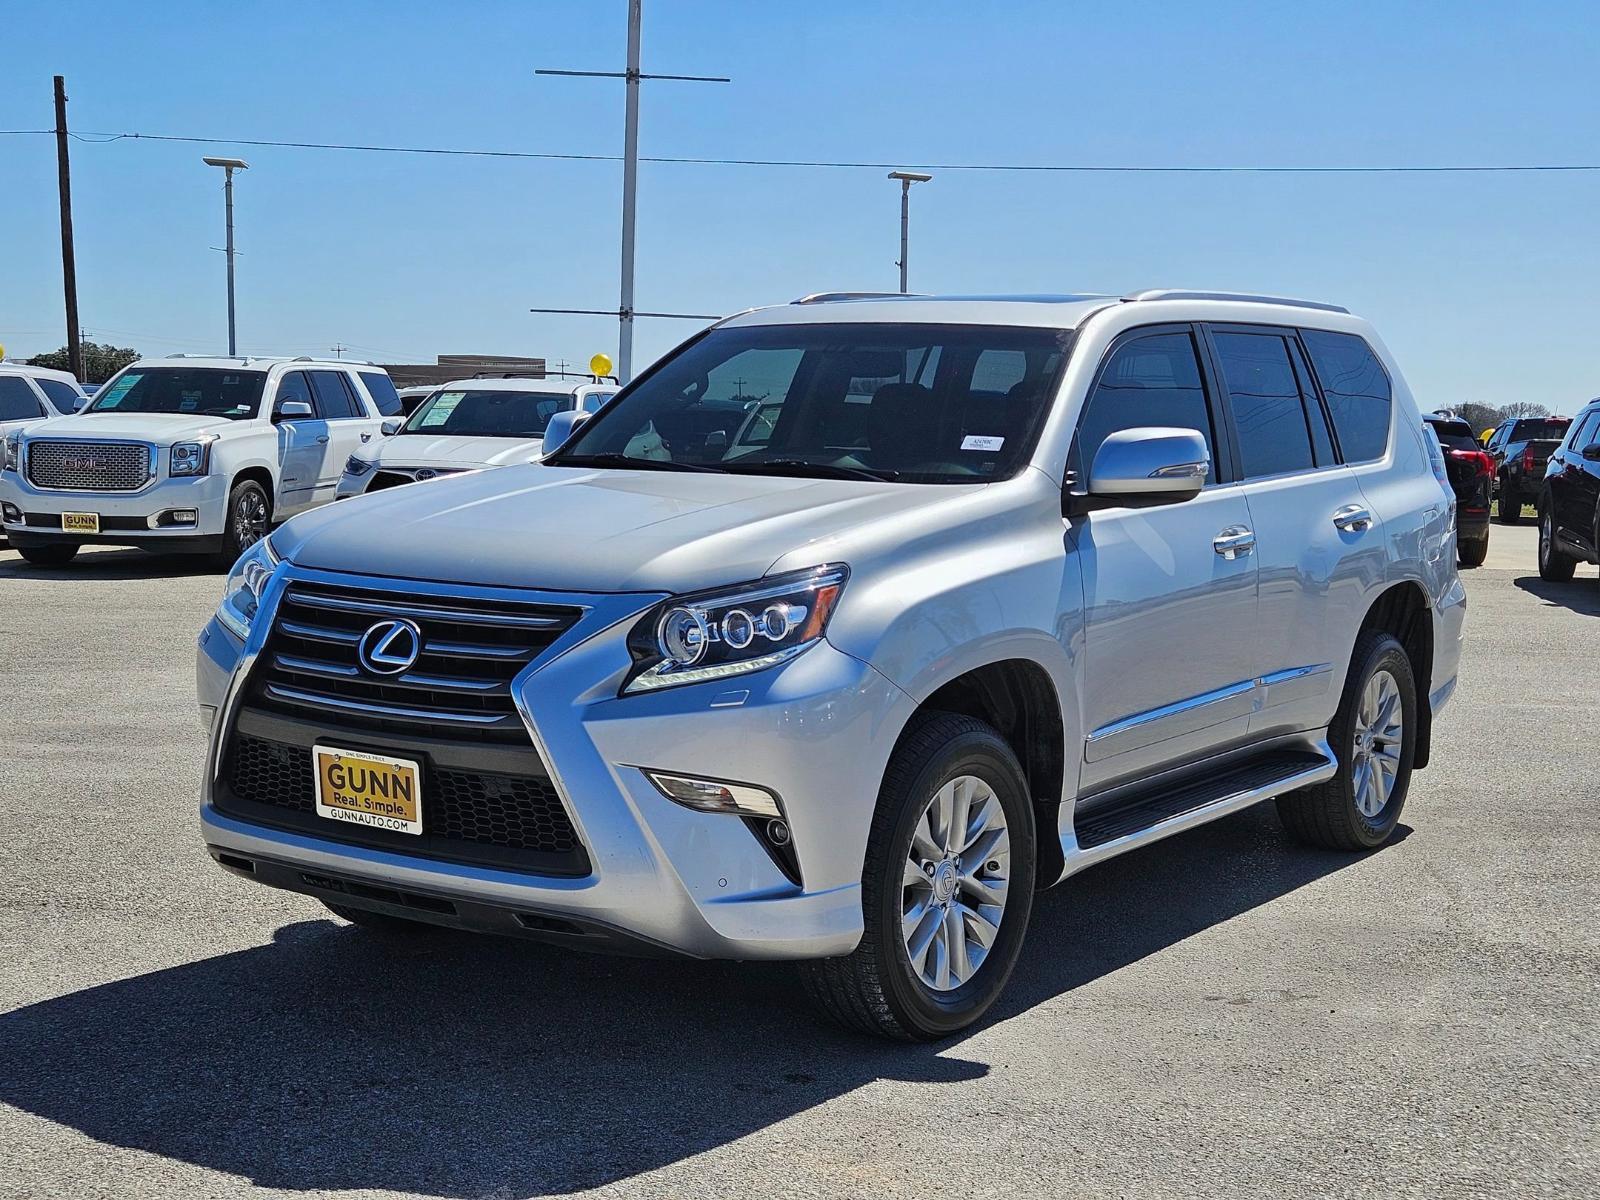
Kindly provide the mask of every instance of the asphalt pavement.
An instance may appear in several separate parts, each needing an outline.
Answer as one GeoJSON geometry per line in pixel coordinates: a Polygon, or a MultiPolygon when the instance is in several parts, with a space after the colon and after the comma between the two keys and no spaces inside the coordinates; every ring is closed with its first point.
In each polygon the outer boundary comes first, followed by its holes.
{"type": "Polygon", "coordinates": [[[195,808],[203,742],[193,710],[193,640],[221,588],[218,574],[124,550],[87,553],[65,571],[36,571],[0,550],[0,1198],[350,1194],[354,1196],[525,1197],[589,1190],[608,1196],[1275,1196],[1571,1196],[1600,1193],[1600,736],[1600,587],[1590,566],[1568,585],[1537,580],[1532,526],[1493,529],[1489,564],[1467,573],[1469,633],[1458,696],[1437,727],[1433,765],[1416,778],[1397,841],[1369,857],[1308,851],[1289,844],[1270,804],[1093,869],[1039,898],[1021,967],[991,1021],[939,1046],[895,1047],[840,1033],[813,1018],[787,968],[593,958],[516,942],[443,934],[392,947],[331,917],[315,901],[250,885],[213,867],[198,841],[195,808]]]}

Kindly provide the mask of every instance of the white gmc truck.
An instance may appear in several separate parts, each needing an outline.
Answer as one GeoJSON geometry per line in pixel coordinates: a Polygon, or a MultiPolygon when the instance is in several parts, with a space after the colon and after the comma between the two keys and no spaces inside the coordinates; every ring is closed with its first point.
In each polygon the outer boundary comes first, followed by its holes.
{"type": "Polygon", "coordinates": [[[363,363],[297,358],[181,357],[135,362],[106,383],[80,412],[6,433],[0,471],[0,522],[11,544],[30,564],[66,564],[84,543],[132,546],[157,552],[213,554],[227,566],[283,519],[334,499],[347,458],[379,435],[383,420],[402,411],[393,384],[383,369],[363,363]]]}

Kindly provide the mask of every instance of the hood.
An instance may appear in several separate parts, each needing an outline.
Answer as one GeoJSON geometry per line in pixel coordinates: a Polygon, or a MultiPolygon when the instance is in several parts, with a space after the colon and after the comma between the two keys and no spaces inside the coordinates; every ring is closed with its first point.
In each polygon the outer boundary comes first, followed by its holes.
{"type": "Polygon", "coordinates": [[[413,433],[405,433],[385,438],[376,448],[369,448],[365,456],[380,466],[472,467],[498,466],[528,463],[542,451],[543,441],[541,437],[519,438],[413,433]]]}
{"type": "Polygon", "coordinates": [[[94,439],[139,440],[165,445],[238,426],[239,422],[213,416],[199,416],[105,412],[56,417],[31,427],[27,433],[30,438],[62,437],[94,439]]]}
{"type": "MultiPolygon", "coordinates": [[[[971,497],[976,488],[760,476],[524,466],[441,478],[343,501],[294,518],[272,536],[275,548],[297,565],[327,570],[480,585],[589,592],[680,592],[760,578],[780,558],[842,534],[971,497]]],[[[838,545],[817,545],[818,563],[838,545]]]]}

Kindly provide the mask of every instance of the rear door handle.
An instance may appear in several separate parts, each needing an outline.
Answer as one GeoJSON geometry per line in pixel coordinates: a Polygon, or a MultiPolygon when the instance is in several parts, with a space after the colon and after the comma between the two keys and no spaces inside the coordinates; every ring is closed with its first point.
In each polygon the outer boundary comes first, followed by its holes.
{"type": "Polygon", "coordinates": [[[1373,517],[1368,509],[1360,505],[1351,504],[1339,509],[1333,514],[1332,519],[1337,528],[1346,533],[1361,533],[1371,529],[1373,525],[1373,517]]]}
{"type": "Polygon", "coordinates": [[[1213,540],[1214,551],[1223,558],[1231,561],[1248,555],[1253,552],[1257,537],[1252,530],[1244,526],[1234,525],[1221,530],[1213,540]]]}
{"type": "Polygon", "coordinates": [[[328,443],[329,439],[327,435],[317,437],[316,442],[319,444],[324,444],[328,443]]]}

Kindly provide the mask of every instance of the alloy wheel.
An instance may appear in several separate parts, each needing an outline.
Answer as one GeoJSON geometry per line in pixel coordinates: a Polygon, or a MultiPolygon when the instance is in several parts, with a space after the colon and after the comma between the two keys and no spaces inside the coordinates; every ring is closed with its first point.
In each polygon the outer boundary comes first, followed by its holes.
{"type": "Polygon", "coordinates": [[[235,539],[240,550],[248,549],[264,536],[267,519],[267,507],[265,499],[258,491],[247,489],[241,493],[234,506],[234,523],[235,539]]]}
{"type": "Polygon", "coordinates": [[[902,872],[902,933],[913,971],[924,984],[937,992],[951,992],[976,975],[995,943],[1005,911],[1010,875],[1010,837],[1002,804],[991,787],[977,776],[963,775],[945,783],[930,800],[914,827],[911,845],[902,872]]]}
{"type": "Polygon", "coordinates": [[[1375,821],[1389,801],[1395,787],[1401,758],[1403,734],[1403,712],[1399,687],[1393,675],[1386,670],[1378,670],[1368,681],[1363,691],[1354,724],[1354,750],[1351,777],[1356,805],[1361,815],[1375,821]]]}

